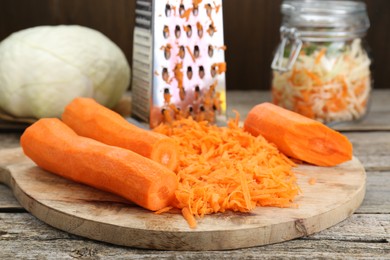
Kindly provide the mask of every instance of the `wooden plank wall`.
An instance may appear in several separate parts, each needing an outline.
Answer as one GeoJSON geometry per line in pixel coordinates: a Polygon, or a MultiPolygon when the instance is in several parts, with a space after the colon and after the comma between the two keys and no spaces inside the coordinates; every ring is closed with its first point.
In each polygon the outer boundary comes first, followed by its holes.
{"type": "MultiPolygon", "coordinates": [[[[227,81],[228,89],[269,89],[270,83],[270,64],[274,50],[279,40],[279,29],[281,17],[279,10],[281,0],[225,0],[223,8],[224,14],[225,42],[227,46],[226,58],[228,65],[227,81]]],[[[133,33],[135,0],[0,0],[0,41],[13,32],[26,28],[39,25],[76,24],[90,27],[100,31],[113,40],[123,50],[129,61],[131,61],[132,53],[132,39],[133,33]]],[[[367,39],[372,52],[375,88],[386,88],[390,87],[388,80],[390,73],[390,0],[364,0],[366,1],[371,22],[371,27],[367,39]]]]}

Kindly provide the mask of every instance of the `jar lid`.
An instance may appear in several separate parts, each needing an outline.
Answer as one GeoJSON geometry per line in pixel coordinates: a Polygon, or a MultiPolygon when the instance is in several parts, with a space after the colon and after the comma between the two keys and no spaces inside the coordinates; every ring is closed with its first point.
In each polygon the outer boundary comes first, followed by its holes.
{"type": "Polygon", "coordinates": [[[332,37],[351,38],[365,35],[370,25],[368,16],[366,10],[366,6],[364,2],[357,1],[331,0],[283,0],[281,7],[281,11],[283,15],[283,26],[290,28],[296,28],[299,34],[301,39],[305,40],[305,38],[332,37]]]}

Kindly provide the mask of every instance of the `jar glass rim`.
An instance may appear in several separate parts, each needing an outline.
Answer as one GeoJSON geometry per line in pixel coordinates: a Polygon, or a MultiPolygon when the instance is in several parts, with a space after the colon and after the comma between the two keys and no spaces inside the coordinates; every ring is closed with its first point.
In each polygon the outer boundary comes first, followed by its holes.
{"type": "Polygon", "coordinates": [[[329,14],[327,15],[333,14],[352,15],[356,13],[362,12],[366,12],[366,4],[360,1],[342,0],[284,0],[282,4],[282,12],[303,13],[310,13],[329,14]]]}
{"type": "Polygon", "coordinates": [[[342,0],[283,0],[281,7],[281,12],[283,15],[283,25],[290,27],[294,27],[298,29],[302,28],[306,31],[311,29],[315,30],[320,27],[323,30],[327,30],[342,32],[348,32],[349,35],[352,32],[365,32],[369,29],[370,24],[366,9],[366,4],[360,1],[342,0]]]}

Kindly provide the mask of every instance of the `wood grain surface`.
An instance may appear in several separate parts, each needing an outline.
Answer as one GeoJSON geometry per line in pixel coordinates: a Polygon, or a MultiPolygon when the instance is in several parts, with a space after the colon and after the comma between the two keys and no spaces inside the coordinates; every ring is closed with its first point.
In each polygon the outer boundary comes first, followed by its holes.
{"type": "Polygon", "coordinates": [[[302,194],[297,198],[298,208],[281,209],[269,207],[257,208],[251,213],[229,213],[209,215],[199,220],[197,229],[191,230],[179,212],[157,215],[132,204],[121,198],[59,177],[41,169],[26,157],[20,148],[0,150],[0,181],[11,187],[16,198],[25,209],[44,222],[69,233],[114,244],[142,248],[172,250],[219,250],[243,248],[280,242],[315,233],[334,225],[351,215],[360,206],[365,194],[366,177],[364,168],[356,158],[348,162],[335,167],[317,167],[306,165],[301,165],[295,169],[302,194]],[[318,183],[310,186],[308,179],[314,177],[318,183]]]}

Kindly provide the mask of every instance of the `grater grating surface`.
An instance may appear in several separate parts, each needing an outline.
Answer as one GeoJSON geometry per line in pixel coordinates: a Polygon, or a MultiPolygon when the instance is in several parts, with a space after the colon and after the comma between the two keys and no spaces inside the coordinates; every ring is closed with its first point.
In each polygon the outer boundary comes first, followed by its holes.
{"type": "Polygon", "coordinates": [[[225,121],[226,112],[225,53],[223,34],[222,1],[181,0],[157,1],[137,0],[136,9],[136,26],[134,32],[133,65],[133,82],[132,86],[133,104],[133,115],[149,123],[152,128],[162,122],[190,116],[198,120],[207,120],[211,122],[225,121]]]}

